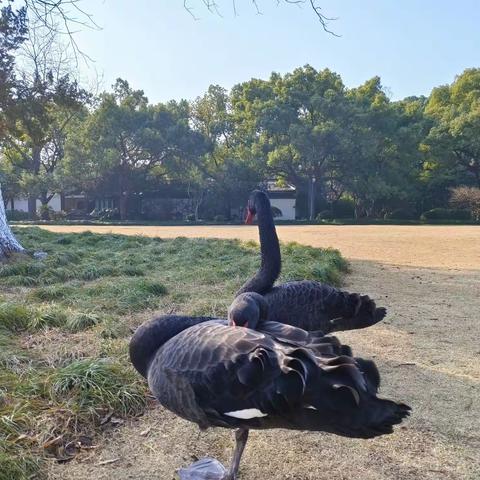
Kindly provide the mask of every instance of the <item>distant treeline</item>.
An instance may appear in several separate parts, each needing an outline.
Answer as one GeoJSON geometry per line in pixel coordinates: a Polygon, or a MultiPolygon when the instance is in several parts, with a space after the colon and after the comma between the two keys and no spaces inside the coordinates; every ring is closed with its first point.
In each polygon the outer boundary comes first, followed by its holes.
{"type": "Polygon", "coordinates": [[[118,79],[112,90],[93,98],[67,78],[45,77],[44,81],[25,85],[26,92],[12,111],[4,137],[0,167],[4,199],[26,194],[31,200],[31,215],[35,214],[34,200],[38,197],[45,206],[54,192],[84,192],[91,197],[115,197],[119,216],[124,220],[132,214],[131,203],[139,196],[180,185],[187,196],[192,199],[189,216],[208,219],[220,214],[229,219],[232,207],[244,202],[249,190],[268,179],[296,187],[298,218],[360,217],[410,219],[426,216],[468,217],[472,208],[471,200],[452,202],[452,189],[459,186],[474,194],[480,186],[480,69],[466,69],[452,84],[435,88],[429,97],[409,97],[399,101],[390,101],[378,76],[355,88],[346,88],[339,75],[327,69],[319,71],[308,65],[283,75],[273,73],[268,80],[253,79],[235,86],[230,91],[213,84],[204,95],[194,100],[151,104],[141,90],[135,90],[124,80],[118,79]]]}

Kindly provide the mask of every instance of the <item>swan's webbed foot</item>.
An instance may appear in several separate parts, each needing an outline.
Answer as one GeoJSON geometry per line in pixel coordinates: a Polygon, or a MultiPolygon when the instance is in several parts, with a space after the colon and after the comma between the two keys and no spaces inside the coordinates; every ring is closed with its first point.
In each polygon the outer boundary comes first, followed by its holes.
{"type": "MultiPolygon", "coordinates": [[[[230,480],[231,477],[227,476],[227,471],[221,463],[215,459],[207,457],[197,461],[188,467],[180,469],[178,472],[180,480],[230,480]]],[[[233,476],[231,480],[234,480],[233,476]]]]}

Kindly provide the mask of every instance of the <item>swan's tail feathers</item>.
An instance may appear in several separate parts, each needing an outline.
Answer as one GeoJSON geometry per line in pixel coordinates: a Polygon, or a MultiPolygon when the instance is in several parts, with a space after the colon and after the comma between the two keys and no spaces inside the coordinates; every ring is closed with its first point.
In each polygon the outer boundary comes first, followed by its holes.
{"type": "Polygon", "coordinates": [[[373,394],[377,394],[380,384],[380,375],[378,369],[373,361],[359,358],[355,358],[355,360],[363,374],[366,381],[369,392],[373,394]]]}
{"type": "Polygon", "coordinates": [[[392,433],[394,425],[401,423],[409,414],[411,408],[405,404],[377,397],[376,393],[380,382],[380,375],[373,361],[345,356],[339,356],[325,360],[319,360],[320,373],[309,382],[307,377],[306,384],[304,414],[306,421],[302,418],[299,425],[311,430],[321,430],[353,438],[373,438],[380,435],[392,433]]]}
{"type": "Polygon", "coordinates": [[[383,434],[388,434],[393,432],[393,426],[401,423],[404,419],[410,415],[411,408],[405,404],[383,399],[376,399],[378,402],[375,409],[375,413],[365,427],[366,438],[373,437],[383,434]]]}
{"type": "Polygon", "coordinates": [[[387,310],[383,307],[377,307],[375,301],[367,295],[361,295],[355,293],[351,294],[347,294],[346,302],[349,307],[345,310],[349,312],[332,320],[331,319],[332,331],[341,331],[365,328],[374,325],[382,320],[386,316],[387,310]]]}

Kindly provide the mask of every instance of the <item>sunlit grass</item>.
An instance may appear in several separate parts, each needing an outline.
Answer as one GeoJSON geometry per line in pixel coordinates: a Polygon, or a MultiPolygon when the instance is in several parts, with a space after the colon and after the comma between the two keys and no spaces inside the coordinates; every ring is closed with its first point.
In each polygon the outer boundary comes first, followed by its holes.
{"type": "MultiPolygon", "coordinates": [[[[46,251],[48,255],[44,260],[36,260],[22,256],[0,266],[0,423],[0,480],[20,480],[40,477],[42,461],[49,456],[63,457],[65,445],[74,443],[80,435],[94,435],[109,416],[125,417],[142,413],[146,406],[146,386],[130,365],[128,358],[128,338],[135,327],[155,314],[179,312],[223,317],[235,291],[259,266],[259,248],[256,243],[227,240],[178,238],[171,240],[130,236],[85,233],[60,235],[36,228],[25,228],[15,232],[26,249],[46,251]]],[[[308,278],[338,284],[348,265],[337,252],[289,244],[282,246],[283,261],[281,281],[308,278]]]]}

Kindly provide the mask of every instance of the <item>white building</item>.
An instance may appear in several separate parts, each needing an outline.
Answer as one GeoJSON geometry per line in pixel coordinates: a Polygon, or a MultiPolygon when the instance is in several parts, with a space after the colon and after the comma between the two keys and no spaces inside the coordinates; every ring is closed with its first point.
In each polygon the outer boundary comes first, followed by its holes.
{"type": "Polygon", "coordinates": [[[278,209],[281,213],[281,215],[276,216],[275,219],[280,220],[296,220],[296,192],[295,187],[288,185],[284,187],[277,187],[274,182],[268,182],[268,193],[272,207],[278,209]]]}
{"type": "MultiPolygon", "coordinates": [[[[28,199],[24,197],[17,197],[12,200],[9,200],[6,205],[6,210],[14,210],[19,211],[28,212],[28,199]]],[[[55,211],[62,211],[62,202],[60,194],[55,194],[49,202],[48,205],[55,211]]],[[[37,210],[40,208],[41,204],[40,200],[37,199],[36,206],[37,210]]]]}

